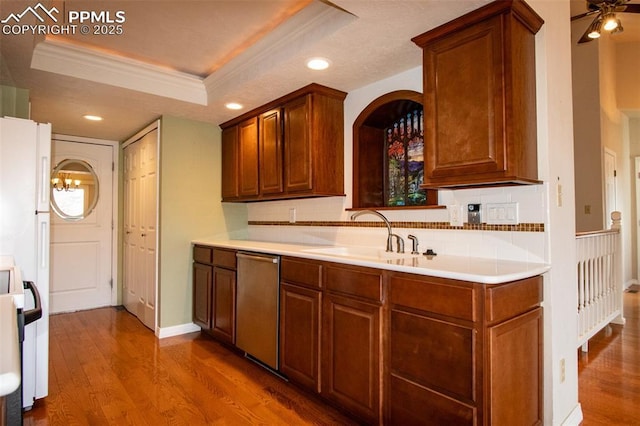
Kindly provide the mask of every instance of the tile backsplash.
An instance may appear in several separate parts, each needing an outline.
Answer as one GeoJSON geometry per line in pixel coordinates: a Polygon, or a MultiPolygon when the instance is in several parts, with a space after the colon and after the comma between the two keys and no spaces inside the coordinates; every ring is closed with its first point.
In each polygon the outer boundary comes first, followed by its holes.
{"type": "MultiPolygon", "coordinates": [[[[544,230],[547,219],[547,185],[528,185],[528,186],[450,190],[440,190],[438,203],[442,206],[480,204],[484,207],[488,203],[518,203],[519,215],[519,226],[484,226],[449,227],[449,212],[447,208],[410,210],[380,210],[394,226],[393,231],[405,239],[405,247],[410,250],[411,242],[406,239],[409,234],[415,235],[419,242],[419,250],[433,249],[436,253],[487,258],[496,258],[521,261],[545,262],[547,258],[548,233],[544,230]]],[[[364,222],[361,226],[350,223],[351,211],[347,210],[348,197],[330,197],[296,200],[286,200],[248,204],[248,238],[254,240],[320,245],[385,246],[387,231],[380,220],[373,216],[360,216],[355,222],[364,222]]],[[[465,214],[463,220],[467,221],[465,214]]]]}

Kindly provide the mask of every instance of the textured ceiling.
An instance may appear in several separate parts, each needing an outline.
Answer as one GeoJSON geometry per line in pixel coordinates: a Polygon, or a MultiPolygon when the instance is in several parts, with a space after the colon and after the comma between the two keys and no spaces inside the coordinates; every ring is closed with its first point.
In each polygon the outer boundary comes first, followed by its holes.
{"type": "MultiPolygon", "coordinates": [[[[0,34],[0,83],[30,90],[32,117],[36,121],[52,123],[54,132],[78,136],[118,140],[123,140],[163,114],[185,117],[219,124],[242,113],[225,109],[222,104],[229,101],[240,102],[249,110],[310,83],[315,82],[348,92],[421,64],[421,50],[411,42],[411,38],[489,2],[484,0],[336,0],[332,3],[316,0],[135,0],[77,1],[43,0],[39,3],[47,8],[56,7],[62,22],[68,20],[70,10],[108,13],[113,20],[119,10],[127,18],[122,24],[123,34],[86,36],[79,34],[50,37],[43,45],[44,35],[0,34]],[[63,41],[108,58],[118,58],[151,68],[188,76],[206,87],[206,106],[186,101],[108,82],[99,70],[83,76],[74,64],[51,70],[45,66],[35,70],[31,65],[35,45],[44,46],[50,41],[63,41]],[[332,66],[327,71],[315,72],[304,67],[305,59],[323,55],[331,60],[332,66]],[[104,121],[94,124],[80,118],[90,113],[104,116],[104,121]],[[331,19],[319,27],[317,10],[327,10],[331,19]]],[[[36,0],[1,0],[0,20],[36,5],[36,0]]],[[[630,22],[624,16],[625,34],[632,34],[630,22]]],[[[36,18],[26,13],[21,24],[29,19],[36,24],[36,18]]]]}

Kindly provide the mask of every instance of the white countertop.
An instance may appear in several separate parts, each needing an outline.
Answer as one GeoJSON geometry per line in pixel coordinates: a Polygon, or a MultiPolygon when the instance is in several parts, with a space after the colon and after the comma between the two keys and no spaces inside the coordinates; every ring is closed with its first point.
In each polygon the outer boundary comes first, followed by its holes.
{"type": "MultiPolygon", "coordinates": [[[[242,240],[215,240],[201,239],[191,243],[216,247],[250,251],[341,263],[444,278],[468,281],[486,284],[498,284],[522,279],[542,274],[551,269],[548,264],[540,263],[443,255],[438,255],[429,258],[423,255],[407,256],[396,259],[394,253],[386,256],[383,249],[379,250],[380,254],[379,258],[354,255],[346,256],[342,255],[322,253],[324,249],[334,250],[335,246],[318,246],[242,240]]],[[[378,249],[351,247],[344,250],[352,249],[355,254],[360,248],[362,252],[376,252],[378,249]]]]}
{"type": "Polygon", "coordinates": [[[0,297],[0,397],[5,396],[13,392],[18,388],[21,379],[20,362],[19,341],[17,321],[17,311],[12,295],[4,295],[0,297]]]}

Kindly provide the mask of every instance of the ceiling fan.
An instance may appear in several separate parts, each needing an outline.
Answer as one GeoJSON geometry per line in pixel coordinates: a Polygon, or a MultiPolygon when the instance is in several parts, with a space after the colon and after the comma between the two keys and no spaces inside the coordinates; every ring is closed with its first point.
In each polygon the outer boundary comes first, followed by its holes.
{"type": "Polygon", "coordinates": [[[600,37],[603,30],[613,34],[622,32],[623,28],[620,19],[615,15],[618,13],[640,13],[640,4],[628,4],[628,0],[586,0],[587,4],[588,12],[572,17],[572,21],[591,15],[596,14],[594,19],[580,39],[577,43],[583,43],[592,41],[600,37]]]}

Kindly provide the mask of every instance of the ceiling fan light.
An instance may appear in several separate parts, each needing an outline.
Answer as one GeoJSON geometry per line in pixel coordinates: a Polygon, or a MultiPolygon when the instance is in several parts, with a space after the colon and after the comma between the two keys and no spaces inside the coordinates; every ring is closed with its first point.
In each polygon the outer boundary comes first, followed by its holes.
{"type": "Polygon", "coordinates": [[[621,23],[619,19],[618,18],[618,23],[617,27],[613,30],[611,32],[612,36],[614,34],[617,34],[623,32],[624,30],[621,23]]]}
{"type": "Polygon", "coordinates": [[[596,39],[600,37],[601,33],[602,20],[600,19],[595,19],[590,25],[587,32],[587,36],[591,39],[596,39]]]}
{"type": "Polygon", "coordinates": [[[616,17],[614,13],[608,13],[603,16],[603,29],[607,31],[611,31],[615,30],[618,26],[620,22],[616,17]]]}

